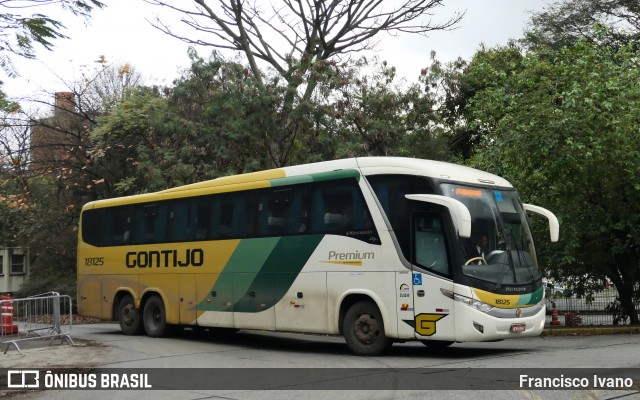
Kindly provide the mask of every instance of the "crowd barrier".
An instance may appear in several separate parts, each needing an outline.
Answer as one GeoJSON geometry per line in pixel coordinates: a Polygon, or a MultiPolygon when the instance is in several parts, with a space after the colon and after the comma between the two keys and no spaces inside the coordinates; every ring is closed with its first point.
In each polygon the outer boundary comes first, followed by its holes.
{"type": "Polygon", "coordinates": [[[0,344],[5,346],[4,353],[6,354],[10,347],[14,346],[17,351],[23,355],[20,346],[29,341],[42,340],[49,340],[49,345],[56,339],[75,345],[70,335],[72,328],[72,304],[71,297],[54,292],[51,292],[20,299],[15,299],[8,295],[0,296],[0,308],[1,312],[0,325],[0,344]]]}

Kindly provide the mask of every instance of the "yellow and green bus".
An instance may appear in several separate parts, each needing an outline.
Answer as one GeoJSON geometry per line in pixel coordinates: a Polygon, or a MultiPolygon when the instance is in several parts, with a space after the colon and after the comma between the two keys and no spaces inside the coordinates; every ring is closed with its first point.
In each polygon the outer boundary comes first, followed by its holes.
{"type": "Polygon", "coordinates": [[[559,226],[556,217],[546,209],[522,203],[510,183],[498,176],[458,165],[427,160],[387,157],[364,157],[301,165],[221,178],[157,192],[90,202],[82,208],[78,247],[78,308],[80,314],[118,322],[125,335],[144,333],[157,338],[175,326],[261,330],[343,335],[353,354],[378,355],[395,342],[417,340],[432,347],[467,341],[488,341],[540,335],[545,321],[544,288],[526,210],[548,218],[552,242],[558,239],[559,226]]]}

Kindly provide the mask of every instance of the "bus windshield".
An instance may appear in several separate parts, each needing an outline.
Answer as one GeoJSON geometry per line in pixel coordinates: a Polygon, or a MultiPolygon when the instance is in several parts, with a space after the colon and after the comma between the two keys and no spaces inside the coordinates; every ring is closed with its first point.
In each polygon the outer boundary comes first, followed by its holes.
{"type": "Polygon", "coordinates": [[[463,262],[461,269],[465,276],[497,284],[496,288],[506,285],[520,285],[529,284],[541,278],[541,273],[537,263],[532,235],[521,201],[514,190],[498,190],[444,183],[442,187],[444,195],[460,200],[469,210],[471,217],[471,238],[460,239],[459,251],[463,262]]]}

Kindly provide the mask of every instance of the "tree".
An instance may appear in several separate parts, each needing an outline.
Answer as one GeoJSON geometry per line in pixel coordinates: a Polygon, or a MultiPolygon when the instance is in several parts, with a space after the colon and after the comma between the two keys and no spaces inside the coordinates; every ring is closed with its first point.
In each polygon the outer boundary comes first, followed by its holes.
{"type": "Polygon", "coordinates": [[[70,84],[73,88],[74,92],[79,99],[79,104],[82,109],[90,110],[94,114],[98,114],[103,115],[108,113],[115,107],[123,102],[130,94],[131,89],[142,86],[144,81],[143,77],[134,66],[128,63],[117,65],[109,63],[104,56],[100,56],[96,62],[96,68],[91,71],[85,71],[82,75],[82,81],[75,84],[70,84]]]}
{"type": "Polygon", "coordinates": [[[96,72],[85,74],[82,81],[71,84],[68,92],[53,94],[46,100],[37,100],[54,110],[50,116],[41,118],[34,112],[7,103],[0,134],[0,218],[9,224],[0,228],[0,242],[29,247],[31,259],[32,275],[24,291],[30,294],[46,289],[72,292],[74,286],[75,254],[79,216],[82,205],[89,201],[114,196],[116,188],[109,186],[106,178],[114,166],[105,163],[90,134],[99,119],[117,99],[125,99],[135,80],[133,69],[127,66],[113,67],[101,62],[96,72]],[[102,90],[113,87],[117,90],[102,90]],[[109,83],[110,78],[118,81],[109,83]]]}
{"type": "Polygon", "coordinates": [[[267,150],[274,166],[286,165],[296,139],[304,132],[299,119],[292,117],[298,107],[304,107],[311,99],[318,85],[317,72],[329,61],[338,62],[355,52],[373,48],[380,33],[398,34],[404,32],[425,34],[431,31],[452,28],[463,16],[458,14],[443,23],[422,22],[436,6],[441,6],[442,0],[406,0],[394,8],[376,0],[358,1],[308,2],[287,0],[281,5],[273,5],[267,13],[258,4],[240,0],[220,1],[194,0],[189,7],[162,0],[150,0],[149,2],[175,11],[183,15],[182,22],[195,31],[198,37],[192,38],[176,33],[168,24],[158,21],[154,22],[156,27],[166,33],[189,43],[239,51],[245,56],[249,64],[249,70],[259,88],[265,90],[279,84],[283,80],[284,95],[282,104],[278,111],[278,128],[268,132],[270,143],[267,150]],[[259,64],[261,60],[274,70],[279,80],[267,82],[259,64]]]}
{"type": "Polygon", "coordinates": [[[445,129],[445,133],[449,139],[449,151],[463,160],[471,158],[477,146],[482,143],[485,137],[492,134],[494,127],[493,121],[479,119],[474,115],[471,107],[474,97],[477,93],[495,88],[502,88],[510,77],[522,70],[522,49],[511,40],[507,45],[496,48],[480,47],[470,62],[460,59],[443,65],[433,56],[432,64],[423,70],[423,81],[427,87],[433,94],[439,116],[445,129]]]}
{"type": "Polygon", "coordinates": [[[1,112],[0,124],[0,222],[0,246],[21,246],[21,233],[25,218],[25,214],[29,207],[22,186],[24,182],[14,179],[17,173],[26,167],[27,151],[28,147],[24,140],[29,136],[24,133],[29,130],[16,123],[14,113],[1,112]]]}
{"type": "Polygon", "coordinates": [[[11,61],[11,56],[15,55],[28,58],[35,58],[34,44],[38,44],[51,51],[54,39],[64,39],[68,37],[63,34],[65,27],[62,22],[40,13],[34,13],[25,17],[24,12],[35,8],[41,8],[51,5],[60,5],[63,11],[67,11],[74,15],[87,18],[94,9],[104,7],[103,3],[97,0],[4,0],[0,5],[5,12],[0,14],[0,66],[7,75],[16,77],[17,73],[11,61]]]}
{"type": "Polygon", "coordinates": [[[409,85],[403,80],[398,80],[394,67],[390,66],[385,62],[380,63],[376,60],[369,62],[363,57],[348,82],[337,90],[333,104],[336,128],[340,138],[340,148],[336,150],[332,158],[350,156],[405,156],[435,159],[447,159],[446,139],[440,129],[440,121],[434,111],[435,98],[429,90],[419,83],[409,85]]]}
{"type": "Polygon", "coordinates": [[[639,322],[635,308],[640,296],[640,153],[637,145],[640,141],[640,87],[628,83],[640,80],[637,50],[629,46],[616,49],[581,41],[573,47],[567,47],[558,52],[538,50],[523,57],[519,72],[504,75],[501,81],[476,93],[471,100],[471,111],[474,117],[490,126],[490,134],[485,135],[473,159],[474,165],[507,177],[521,192],[523,198],[551,209],[560,217],[562,229],[562,239],[545,258],[549,260],[548,268],[557,276],[577,280],[578,292],[585,292],[589,278],[610,278],[618,289],[622,309],[634,325],[639,322]]]}
{"type": "Polygon", "coordinates": [[[636,49],[640,44],[640,3],[636,0],[559,0],[545,7],[544,11],[534,14],[531,19],[530,26],[526,32],[523,42],[530,50],[540,47],[546,47],[558,50],[565,46],[573,45],[582,39],[592,43],[606,44],[617,48],[632,42],[636,49]]]}

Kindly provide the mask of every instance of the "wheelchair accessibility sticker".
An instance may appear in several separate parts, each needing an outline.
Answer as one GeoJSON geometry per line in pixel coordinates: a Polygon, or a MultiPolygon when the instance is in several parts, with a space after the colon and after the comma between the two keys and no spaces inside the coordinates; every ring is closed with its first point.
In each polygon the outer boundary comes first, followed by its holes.
{"type": "Polygon", "coordinates": [[[422,285],[422,274],[420,273],[414,273],[413,276],[413,285],[418,286],[422,285]]]}

